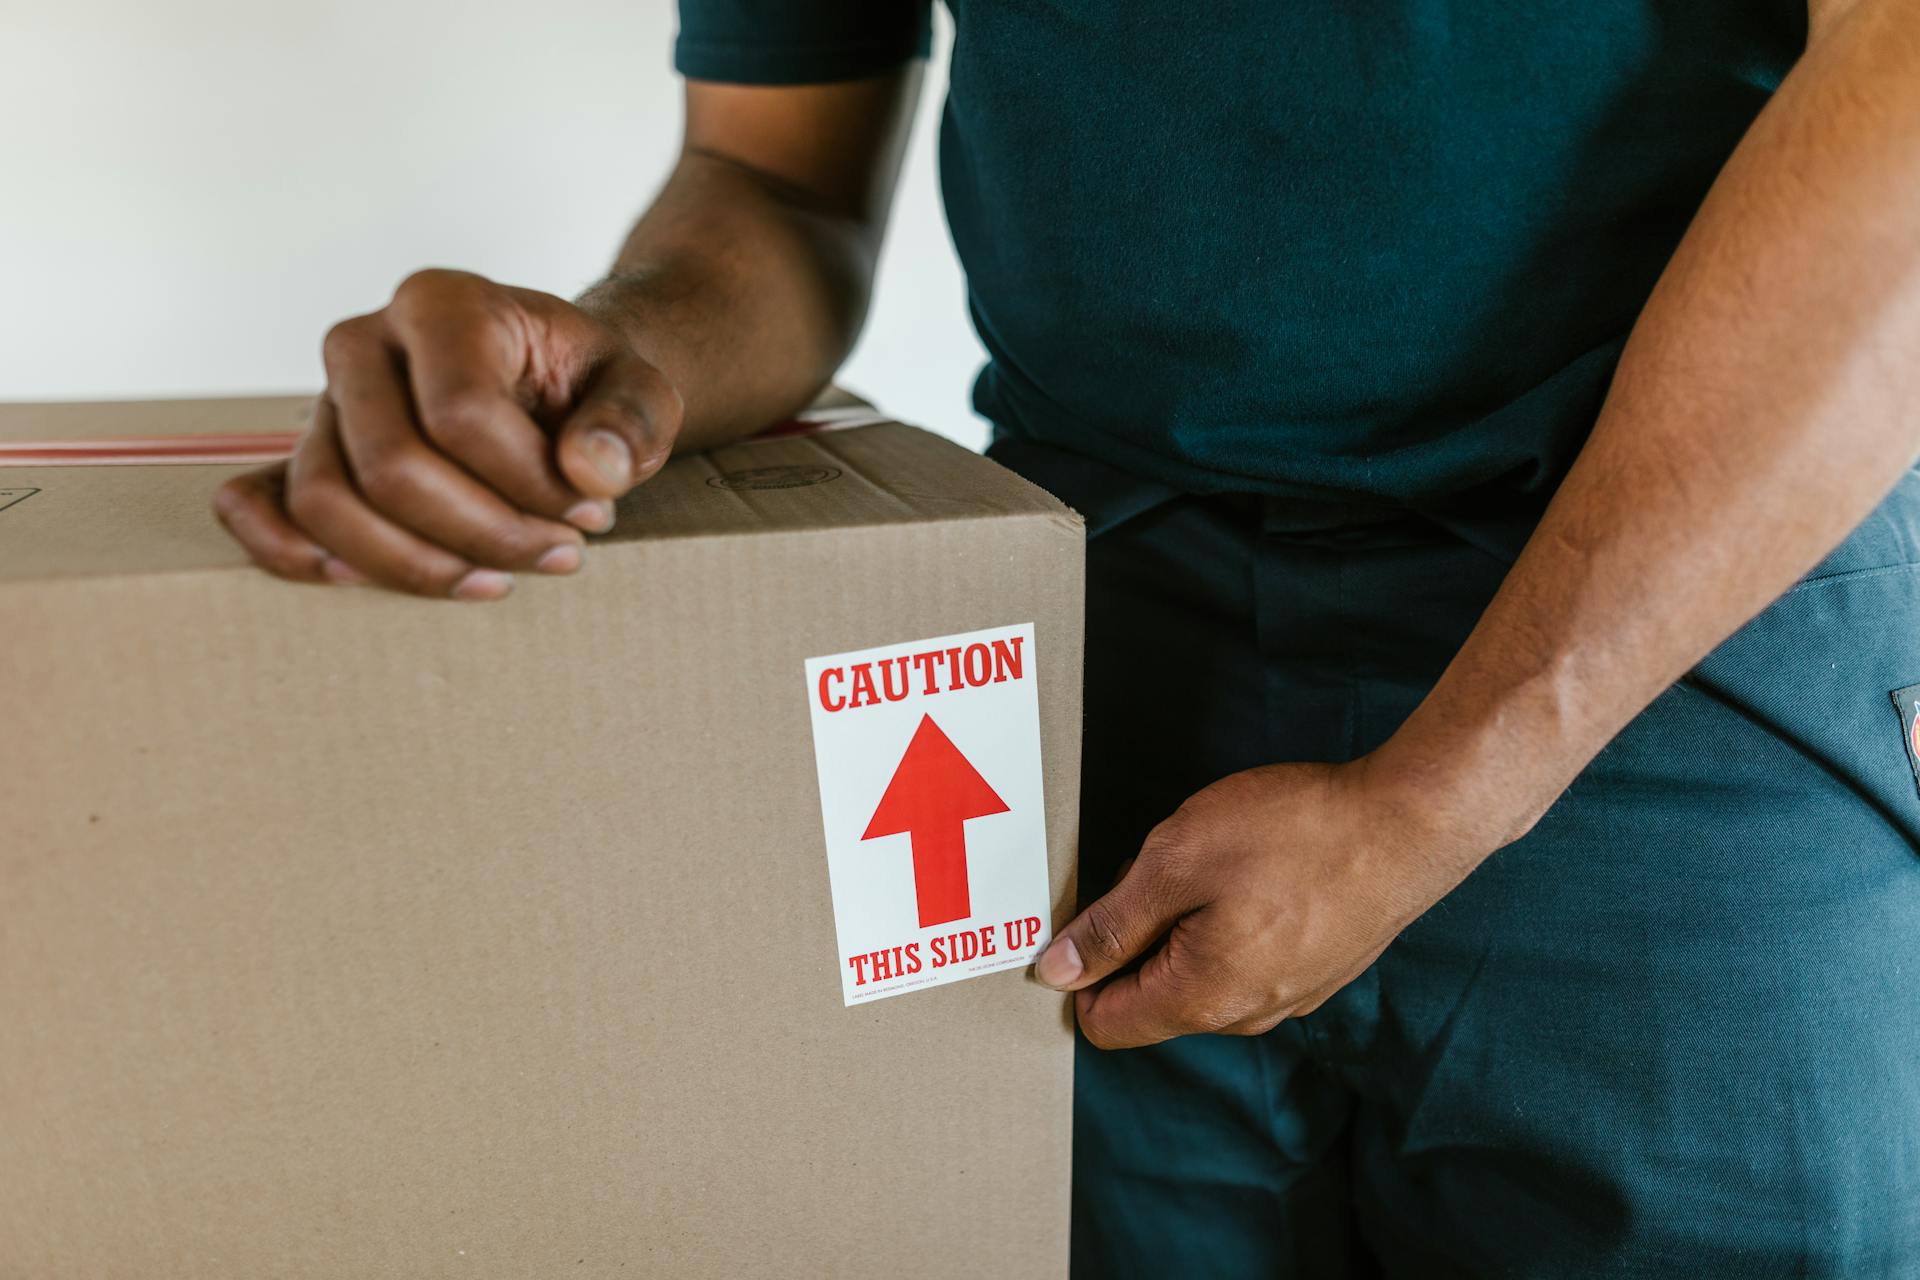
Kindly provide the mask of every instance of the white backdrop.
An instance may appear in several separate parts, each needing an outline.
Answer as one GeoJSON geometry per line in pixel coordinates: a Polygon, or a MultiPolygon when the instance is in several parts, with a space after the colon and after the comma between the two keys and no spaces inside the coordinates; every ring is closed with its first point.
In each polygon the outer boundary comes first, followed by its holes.
{"type": "MultiPolygon", "coordinates": [[[[304,4],[275,0],[0,0],[0,399],[57,399],[302,390],[319,385],[318,338],[332,320],[380,305],[400,277],[422,265],[456,266],[569,295],[594,280],[670,164],[679,133],[679,88],[668,63],[675,22],[672,0],[317,0],[304,4]]],[[[965,321],[963,288],[937,205],[934,137],[944,85],[943,56],[934,58],[867,331],[841,380],[901,416],[978,446],[985,432],[965,405],[967,384],[982,355],[965,321]]]]}

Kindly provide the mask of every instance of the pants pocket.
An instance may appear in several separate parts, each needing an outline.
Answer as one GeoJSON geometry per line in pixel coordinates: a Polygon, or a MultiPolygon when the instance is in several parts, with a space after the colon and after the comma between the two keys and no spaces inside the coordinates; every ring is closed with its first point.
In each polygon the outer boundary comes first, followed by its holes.
{"type": "Polygon", "coordinates": [[[1686,683],[1754,718],[1851,787],[1920,850],[1920,788],[1908,755],[1909,716],[1892,700],[1891,693],[1920,683],[1920,479],[1910,473],[1884,504],[1813,573],[1715,650],[1686,679],[1686,683]]]}

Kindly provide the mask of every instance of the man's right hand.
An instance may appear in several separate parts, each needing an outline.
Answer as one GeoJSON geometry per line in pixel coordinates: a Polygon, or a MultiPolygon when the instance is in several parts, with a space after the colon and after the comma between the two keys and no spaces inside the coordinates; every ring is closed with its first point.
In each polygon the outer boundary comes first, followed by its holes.
{"type": "Polygon", "coordinates": [[[514,570],[567,574],[581,566],[583,532],[603,532],[613,524],[613,501],[664,464],[681,425],[682,401],[675,388],[612,327],[554,295],[500,285],[467,273],[431,269],[407,278],[384,309],[334,326],[323,345],[327,384],[307,431],[290,460],[230,480],[214,499],[218,516],[258,564],[279,576],[300,582],[374,583],[426,596],[497,600],[509,592],[514,570]]]}

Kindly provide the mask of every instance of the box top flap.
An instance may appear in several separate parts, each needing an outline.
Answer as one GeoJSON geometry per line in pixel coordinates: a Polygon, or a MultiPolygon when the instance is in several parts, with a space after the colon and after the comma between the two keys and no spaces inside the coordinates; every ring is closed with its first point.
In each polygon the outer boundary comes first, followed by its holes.
{"type": "MultiPolygon", "coordinates": [[[[617,543],[699,536],[776,535],[801,531],[1035,515],[1074,519],[1064,504],[1002,467],[941,437],[855,410],[824,410],[806,430],[749,440],[677,459],[621,502],[615,530],[595,543],[617,543]]],[[[210,499],[217,484],[245,467],[208,463],[8,466],[0,457],[0,581],[186,570],[245,565],[245,557],[211,515],[210,499]]],[[[281,432],[303,420],[310,396],[220,400],[0,405],[0,443],[59,442],[140,437],[281,432]]]]}
{"type": "Polygon", "coordinates": [[[304,425],[315,399],[311,394],[191,399],[0,403],[0,444],[40,440],[63,441],[126,437],[146,437],[208,433],[234,434],[299,430],[304,425]]]}

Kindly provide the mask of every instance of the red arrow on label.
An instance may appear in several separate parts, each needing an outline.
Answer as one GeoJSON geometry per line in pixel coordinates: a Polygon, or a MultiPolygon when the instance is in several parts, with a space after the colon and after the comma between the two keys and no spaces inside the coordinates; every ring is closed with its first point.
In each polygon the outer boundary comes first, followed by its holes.
{"type": "Polygon", "coordinates": [[[964,824],[968,819],[1008,812],[1009,808],[933,720],[924,714],[861,840],[905,833],[910,835],[920,927],[924,928],[964,918],[971,915],[964,824]]]}

